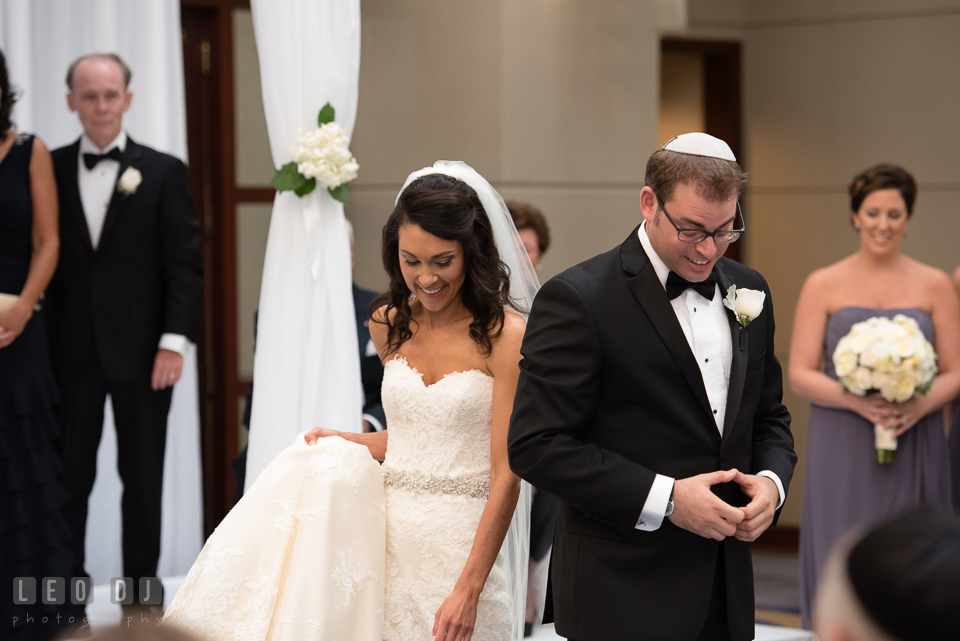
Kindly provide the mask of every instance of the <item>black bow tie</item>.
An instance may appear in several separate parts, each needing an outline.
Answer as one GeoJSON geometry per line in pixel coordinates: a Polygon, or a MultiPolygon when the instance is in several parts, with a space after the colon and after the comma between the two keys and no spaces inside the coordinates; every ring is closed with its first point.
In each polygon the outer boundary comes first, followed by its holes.
{"type": "Polygon", "coordinates": [[[109,159],[120,162],[122,158],[122,151],[117,147],[111,148],[111,150],[104,154],[83,153],[84,163],[88,170],[93,170],[98,163],[102,160],[109,159]]]}
{"type": "Polygon", "coordinates": [[[671,301],[679,296],[686,290],[692,288],[706,299],[711,301],[714,297],[717,282],[717,277],[716,273],[712,271],[705,280],[698,282],[692,282],[688,281],[677,274],[671,271],[668,276],[666,283],[666,292],[671,301]]]}

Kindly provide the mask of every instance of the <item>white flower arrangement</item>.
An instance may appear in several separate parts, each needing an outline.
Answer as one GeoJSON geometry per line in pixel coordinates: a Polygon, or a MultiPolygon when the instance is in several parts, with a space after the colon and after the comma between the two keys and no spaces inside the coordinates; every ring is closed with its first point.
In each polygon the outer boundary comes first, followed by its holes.
{"type": "Polygon", "coordinates": [[[120,177],[117,184],[117,190],[123,194],[128,196],[134,194],[142,181],[142,175],[139,170],[133,167],[128,167],[120,177]]]}
{"type": "Polygon", "coordinates": [[[313,191],[318,183],[329,192],[331,196],[341,202],[346,203],[349,196],[347,183],[358,177],[359,165],[349,148],[349,138],[339,125],[333,122],[335,113],[333,108],[328,102],[321,110],[318,116],[318,128],[309,132],[301,133],[290,149],[292,160],[277,171],[271,183],[278,191],[293,191],[301,197],[313,191]]]}
{"type": "MultiPolygon", "coordinates": [[[[840,339],[832,356],[835,372],[843,388],[859,397],[879,392],[888,402],[901,403],[928,392],[937,373],[936,354],[932,345],[927,341],[916,320],[903,314],[897,314],[893,318],[875,317],[853,325],[847,335],[840,339]]],[[[875,441],[879,463],[890,463],[896,459],[897,442],[891,431],[878,424],[875,426],[875,441]]]]}

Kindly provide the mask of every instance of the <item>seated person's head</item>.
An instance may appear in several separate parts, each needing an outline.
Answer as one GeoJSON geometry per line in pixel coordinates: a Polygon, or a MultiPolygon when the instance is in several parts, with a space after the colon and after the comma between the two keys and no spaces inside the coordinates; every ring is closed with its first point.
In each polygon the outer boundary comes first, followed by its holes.
{"type": "Polygon", "coordinates": [[[529,203],[507,202],[506,205],[521,238],[523,244],[534,267],[539,268],[540,260],[550,246],[550,233],[545,217],[539,209],[529,203]]]}
{"type": "Polygon", "coordinates": [[[138,625],[121,624],[120,626],[105,628],[96,633],[89,641],[200,641],[197,637],[190,633],[171,625],[142,624],[138,625]]]}
{"type": "Polygon", "coordinates": [[[931,506],[909,511],[875,528],[861,538],[854,536],[846,537],[835,547],[828,560],[819,586],[814,614],[814,627],[821,641],[928,641],[955,638],[960,628],[960,516],[931,506]]]}

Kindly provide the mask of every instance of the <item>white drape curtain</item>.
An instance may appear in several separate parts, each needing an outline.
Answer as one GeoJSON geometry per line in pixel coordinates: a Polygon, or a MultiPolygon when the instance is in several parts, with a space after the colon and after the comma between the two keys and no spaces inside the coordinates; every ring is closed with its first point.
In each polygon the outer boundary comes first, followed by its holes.
{"type": "MultiPolygon", "coordinates": [[[[65,77],[68,64],[80,55],[96,51],[118,53],[134,71],[130,87],[134,94],[132,106],[124,119],[124,126],[134,140],[186,160],[186,128],[179,0],[0,0],[0,47],[6,57],[12,83],[23,91],[13,113],[17,129],[38,134],[51,149],[73,142],[83,133],[78,118],[67,109],[65,77]]],[[[202,547],[202,501],[196,349],[192,349],[184,368],[182,378],[175,388],[169,417],[165,457],[161,547],[158,575],[185,575],[202,547]]],[[[116,469],[116,437],[108,401],[103,436],[98,454],[97,477],[90,501],[86,543],[86,568],[97,584],[107,583],[111,577],[122,576],[120,509],[122,487],[116,469]]]]}
{"type": "MultiPolygon", "coordinates": [[[[319,187],[303,199],[288,191],[276,196],[271,218],[260,295],[257,345],[254,366],[254,391],[245,483],[248,488],[272,459],[291,442],[297,433],[319,426],[345,431],[360,431],[362,399],[354,309],[352,304],[350,247],[342,205],[319,187]]],[[[290,148],[300,132],[316,128],[318,111],[329,101],[336,110],[336,121],[350,137],[355,121],[358,96],[360,45],[360,0],[251,0],[251,8],[259,58],[264,109],[274,165],[278,168],[291,160],[290,148]]]]}

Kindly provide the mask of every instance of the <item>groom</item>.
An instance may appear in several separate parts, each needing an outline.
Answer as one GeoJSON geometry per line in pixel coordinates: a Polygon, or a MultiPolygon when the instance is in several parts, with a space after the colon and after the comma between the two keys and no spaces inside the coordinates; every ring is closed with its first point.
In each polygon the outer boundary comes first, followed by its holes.
{"type": "Polygon", "coordinates": [[[555,620],[558,634],[581,641],[640,638],[652,641],[751,640],[754,634],[754,599],[750,543],[775,522],[796,463],[788,411],[782,404],[781,368],[775,355],[773,309],[767,284],[759,273],[721,256],[744,229],[737,201],[746,178],[725,142],[696,132],[677,137],[649,158],[641,200],[642,222],[620,246],[565,271],[542,286],[533,304],[521,351],[523,356],[509,433],[509,453],[512,470],[532,484],[561,498],[544,621],[555,620]],[[765,303],[752,310],[746,329],[723,302],[732,285],[765,293],[765,303]]]}

